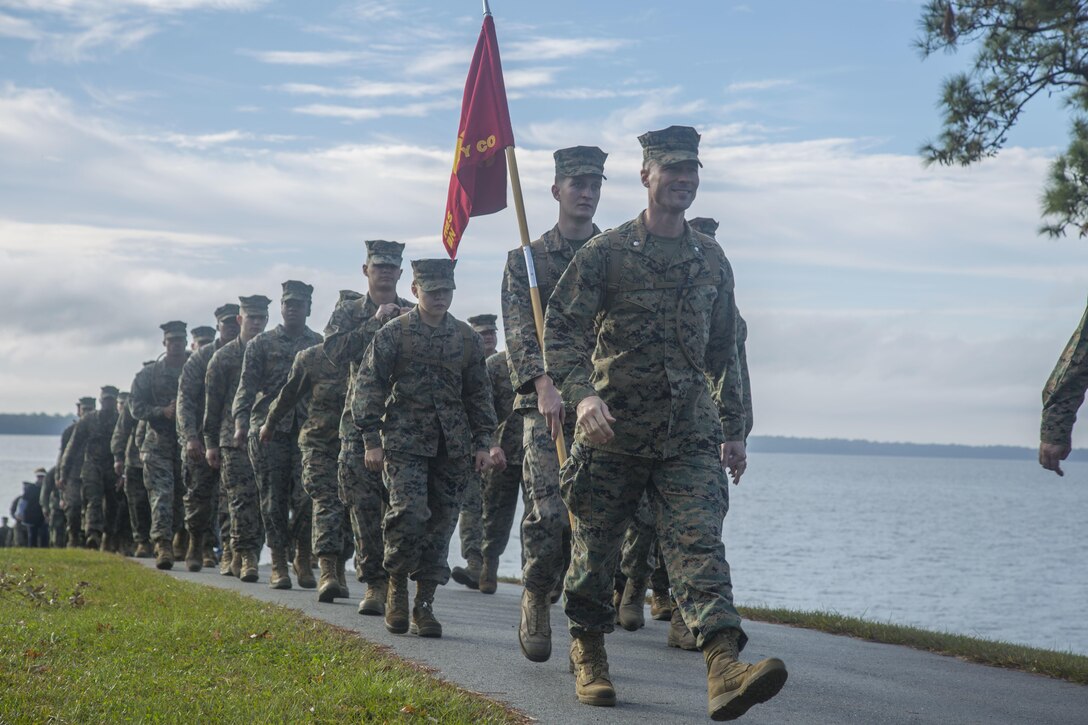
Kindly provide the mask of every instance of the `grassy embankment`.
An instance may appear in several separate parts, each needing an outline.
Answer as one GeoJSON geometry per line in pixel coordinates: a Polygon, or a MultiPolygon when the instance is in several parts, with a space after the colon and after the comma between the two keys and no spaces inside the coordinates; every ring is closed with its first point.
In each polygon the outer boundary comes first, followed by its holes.
{"type": "Polygon", "coordinates": [[[391,721],[521,723],[524,719],[498,704],[439,681],[352,633],[273,605],[262,604],[235,593],[178,581],[116,557],[92,552],[0,549],[0,720],[75,722],[151,721],[158,722],[382,722],[391,721]]]}

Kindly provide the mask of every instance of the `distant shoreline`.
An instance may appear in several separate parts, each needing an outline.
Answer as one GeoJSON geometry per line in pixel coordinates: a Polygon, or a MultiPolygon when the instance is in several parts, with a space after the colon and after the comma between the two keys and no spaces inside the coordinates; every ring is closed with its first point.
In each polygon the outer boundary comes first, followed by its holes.
{"type": "MultiPolygon", "coordinates": [[[[956,458],[1010,460],[1035,460],[1037,453],[1034,448],[1014,446],[975,446],[952,444],[928,444],[874,441],[854,439],[792,437],[782,436],[752,436],[749,440],[749,450],[753,453],[826,454],[934,458],[956,458]]],[[[75,418],[70,414],[0,414],[0,435],[59,435],[75,418]]]]}

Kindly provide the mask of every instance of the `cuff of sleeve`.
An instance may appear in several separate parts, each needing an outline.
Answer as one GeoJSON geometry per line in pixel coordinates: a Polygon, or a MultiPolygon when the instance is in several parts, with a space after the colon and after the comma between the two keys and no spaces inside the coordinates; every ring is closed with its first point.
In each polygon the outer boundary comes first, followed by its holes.
{"type": "Polygon", "coordinates": [[[219,448],[219,441],[218,437],[205,436],[204,441],[206,449],[219,448]]]}
{"type": "Polygon", "coordinates": [[[539,377],[546,374],[546,370],[542,366],[534,364],[527,367],[523,370],[515,370],[514,374],[516,377],[515,392],[522,395],[535,392],[534,380],[539,377]]]}
{"type": "Polygon", "coordinates": [[[586,381],[568,381],[564,382],[560,390],[565,407],[573,409],[585,398],[598,395],[596,388],[586,381]]]}
{"type": "Polygon", "coordinates": [[[363,433],[362,438],[365,448],[369,450],[377,449],[382,447],[381,437],[380,433],[363,433]]]}
{"type": "Polygon", "coordinates": [[[745,422],[743,418],[721,418],[721,425],[722,432],[725,441],[741,441],[745,440],[745,422]]]}

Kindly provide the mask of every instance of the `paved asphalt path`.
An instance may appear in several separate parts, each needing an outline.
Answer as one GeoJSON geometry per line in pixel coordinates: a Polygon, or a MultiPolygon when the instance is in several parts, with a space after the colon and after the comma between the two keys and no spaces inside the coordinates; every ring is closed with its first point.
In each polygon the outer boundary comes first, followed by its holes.
{"type": "MultiPolygon", "coordinates": [[[[610,667],[619,702],[616,708],[595,708],[578,704],[566,662],[569,639],[560,605],[552,607],[553,656],[546,664],[531,663],[521,655],[516,638],[521,587],[500,583],[496,595],[483,595],[453,583],[439,589],[434,607],[445,634],[438,641],[387,633],[380,617],[362,617],[355,611],[366,586],[350,581],[352,598],[328,604],[317,603],[315,590],[274,591],[267,587],[269,568],[261,566],[260,581],[249,585],[209,569],[193,574],[176,565],[169,575],[185,580],[237,591],[263,601],[277,603],[360,633],[364,639],[391,647],[400,656],[436,669],[444,679],[509,704],[543,723],[707,723],[705,667],[701,654],[666,647],[667,623],[648,619],[645,629],[632,633],[618,629],[606,638],[610,667]]],[[[740,722],[874,725],[878,723],[1028,723],[1032,725],[1088,723],[1088,687],[1028,674],[972,664],[903,647],[873,643],[801,629],[751,622],[745,624],[750,640],[743,656],[748,662],[774,655],[784,659],[791,675],[782,692],[774,699],[751,710],[740,722]]],[[[153,560],[137,560],[152,568],[153,560]]]]}

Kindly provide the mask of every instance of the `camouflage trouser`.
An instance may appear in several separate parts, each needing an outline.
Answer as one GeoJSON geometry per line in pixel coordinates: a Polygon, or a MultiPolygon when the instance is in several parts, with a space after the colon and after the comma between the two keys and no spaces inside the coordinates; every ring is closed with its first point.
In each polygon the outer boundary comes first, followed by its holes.
{"type": "Polygon", "coordinates": [[[82,511],[83,507],[82,490],[82,481],[79,477],[71,480],[66,480],[61,496],[64,503],[64,512],[67,532],[66,536],[70,545],[81,545],[83,541],[82,526],[82,511]]]}
{"type": "Polygon", "coordinates": [[[229,535],[233,551],[259,551],[262,545],[264,533],[260,507],[260,498],[251,462],[248,453],[242,449],[231,447],[224,447],[220,449],[221,461],[221,481],[226,493],[230,524],[229,535]]]}
{"type": "Polygon", "coordinates": [[[267,545],[271,548],[287,550],[298,542],[311,536],[312,504],[301,487],[301,458],[297,443],[297,433],[277,433],[266,443],[261,443],[256,435],[250,435],[248,448],[260,496],[261,514],[264,525],[267,545]]]}
{"type": "Polygon", "coordinates": [[[388,493],[383,482],[381,473],[368,471],[364,464],[364,447],[361,441],[342,439],[341,448],[338,460],[338,478],[340,497],[348,511],[355,540],[357,577],[363,582],[372,582],[384,580],[387,576],[384,566],[384,545],[382,531],[382,522],[388,510],[388,493]]]}
{"type": "Polygon", "coordinates": [[[481,548],[483,535],[482,521],[481,476],[474,472],[469,477],[463,496],[458,521],[461,555],[467,562],[482,561],[482,552],[481,548]]]}
{"type": "Polygon", "coordinates": [[[522,468],[521,461],[510,461],[506,469],[500,472],[489,472],[483,476],[481,496],[482,502],[482,556],[488,559],[498,559],[505,550],[508,544],[516,508],[518,495],[521,491],[522,468]]]}
{"type": "Polygon", "coordinates": [[[153,541],[171,540],[175,533],[183,529],[183,508],[184,486],[179,452],[176,437],[149,433],[141,448],[144,483],[148,493],[151,515],[150,537],[153,541]]]}
{"type": "MultiPolygon", "coordinates": [[[[523,581],[525,588],[539,595],[548,594],[560,580],[569,563],[569,517],[560,492],[560,474],[555,442],[551,438],[543,416],[536,410],[524,413],[524,434],[523,483],[531,505],[522,523],[523,581]]],[[[572,442],[574,431],[574,415],[567,414],[564,429],[567,446],[572,442]]]]}
{"type": "Polygon", "coordinates": [[[200,533],[205,536],[205,541],[215,541],[217,526],[213,526],[215,519],[219,496],[219,472],[209,466],[205,459],[195,462],[190,459],[182,447],[183,467],[185,472],[186,492],[183,498],[185,517],[185,528],[193,535],[200,533]]]}
{"type": "Polygon", "coordinates": [[[107,530],[106,499],[108,495],[112,497],[117,482],[117,478],[111,464],[102,465],[86,460],[82,469],[83,529],[87,535],[96,534],[100,536],[107,530]]]}
{"type": "Polygon", "coordinates": [[[216,524],[218,532],[218,541],[222,549],[226,548],[230,541],[231,518],[230,518],[228,497],[226,487],[222,480],[222,473],[220,470],[220,482],[218,490],[217,520],[216,524]]]}
{"type": "Polygon", "coordinates": [[[143,480],[143,469],[138,467],[126,466],[125,471],[125,496],[127,500],[129,519],[133,538],[136,543],[145,543],[150,541],[151,514],[148,493],[143,480]]]}
{"type": "Polygon", "coordinates": [[[648,496],[644,494],[641,499],[634,518],[625,533],[621,551],[620,571],[623,577],[649,583],[655,591],[667,591],[669,587],[668,577],[658,543],[653,511],[648,496]]]}
{"type": "MultiPolygon", "coordinates": [[[[716,450],[662,461],[601,451],[578,444],[563,471],[563,496],[574,518],[571,565],[565,580],[567,614],[571,634],[612,632],[616,616],[611,599],[622,539],[646,491],[675,597],[685,622],[696,636],[700,646],[715,633],[730,628],[740,629],[740,618],[734,606],[729,568],[722,541],[722,524],[728,508],[728,486],[716,450]]],[[[744,647],[747,637],[740,630],[740,647],[744,647]]]]}
{"type": "Polygon", "coordinates": [[[304,490],[310,497],[312,505],[313,552],[319,556],[344,556],[346,546],[343,538],[345,514],[345,506],[339,495],[337,451],[308,448],[303,448],[302,453],[302,478],[304,490]]]}
{"type": "Polygon", "coordinates": [[[63,510],[56,508],[50,512],[50,531],[49,538],[50,546],[54,548],[61,548],[65,547],[67,539],[65,514],[63,510]]]}
{"type": "Polygon", "coordinates": [[[383,477],[389,493],[389,509],[383,521],[383,533],[385,544],[384,568],[392,575],[408,575],[414,580],[432,581],[443,585],[449,580],[450,572],[447,560],[450,541],[460,508],[461,499],[469,477],[474,475],[471,461],[467,456],[450,458],[444,451],[433,458],[386,450],[383,477]]]}
{"type": "Polygon", "coordinates": [[[115,542],[127,543],[132,541],[132,531],[130,525],[128,506],[124,491],[117,488],[118,483],[115,479],[114,485],[109,487],[105,490],[105,532],[114,538],[115,542]]]}

